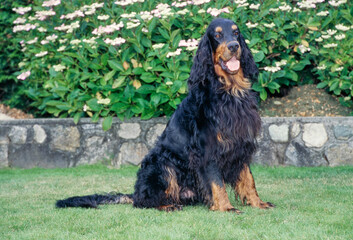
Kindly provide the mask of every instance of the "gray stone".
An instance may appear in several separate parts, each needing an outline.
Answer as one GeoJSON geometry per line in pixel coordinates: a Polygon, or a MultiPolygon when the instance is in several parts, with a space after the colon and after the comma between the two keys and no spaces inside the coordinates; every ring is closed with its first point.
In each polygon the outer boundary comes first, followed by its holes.
{"type": "Polygon", "coordinates": [[[284,160],[284,153],[286,148],[286,144],[276,144],[270,141],[263,141],[259,143],[258,149],[254,155],[252,161],[259,164],[272,166],[279,165],[283,164],[284,160]]]}
{"type": "Polygon", "coordinates": [[[4,144],[0,144],[0,168],[8,167],[9,166],[8,159],[8,145],[4,144]]]}
{"type": "Polygon", "coordinates": [[[75,150],[80,147],[80,134],[77,128],[78,127],[67,127],[57,126],[52,133],[51,140],[51,148],[53,149],[65,151],[73,152],[77,151],[75,150]]]}
{"type": "Polygon", "coordinates": [[[22,144],[26,143],[27,137],[27,129],[24,127],[15,126],[13,127],[12,127],[9,133],[9,136],[11,143],[18,144],[22,144]]]}
{"type": "Polygon", "coordinates": [[[289,138],[289,126],[286,124],[279,125],[273,124],[269,126],[269,133],[272,140],[277,143],[284,143],[288,142],[289,138]]]}
{"type": "Polygon", "coordinates": [[[142,143],[126,142],[122,144],[118,157],[118,162],[121,163],[130,163],[134,165],[139,165],[144,157],[148,152],[148,150],[145,144],[142,143]]]}
{"type": "Polygon", "coordinates": [[[286,165],[299,166],[297,167],[306,166],[324,166],[328,165],[328,164],[324,157],[322,152],[313,150],[314,149],[307,148],[299,142],[295,141],[292,141],[288,146],[285,153],[285,157],[284,164],[286,165]]]}
{"type": "Polygon", "coordinates": [[[334,126],[334,133],[335,137],[339,140],[346,140],[350,139],[353,135],[353,126],[341,125],[337,125],[339,126],[334,126]]]}
{"type": "Polygon", "coordinates": [[[5,144],[9,144],[9,139],[8,138],[4,136],[0,136],[0,145],[5,144]]]}
{"type": "Polygon", "coordinates": [[[291,138],[294,138],[298,136],[301,130],[300,124],[298,123],[294,123],[291,130],[291,138]]]}
{"type": "Polygon", "coordinates": [[[353,142],[347,142],[345,143],[334,144],[329,146],[328,146],[326,150],[325,151],[325,155],[328,161],[330,166],[352,165],[353,165],[353,142]]]}
{"type": "Polygon", "coordinates": [[[37,124],[33,126],[34,135],[34,139],[36,142],[41,144],[42,143],[46,140],[47,136],[44,129],[39,125],[38,126],[37,124]]]}
{"type": "Polygon", "coordinates": [[[76,164],[77,165],[89,164],[93,164],[104,161],[104,160],[109,159],[109,160],[113,158],[115,148],[110,141],[105,141],[104,137],[98,136],[90,136],[92,137],[88,137],[85,143],[85,147],[83,153],[81,154],[80,155],[76,164]]]}
{"type": "Polygon", "coordinates": [[[304,125],[303,135],[302,138],[304,142],[307,147],[321,147],[327,142],[328,138],[328,136],[325,128],[323,124],[319,123],[308,123],[304,125]]]}
{"type": "Polygon", "coordinates": [[[165,124],[156,124],[155,126],[151,127],[149,131],[147,133],[147,142],[150,147],[154,146],[155,143],[157,139],[163,132],[166,126],[165,124]]]}
{"type": "Polygon", "coordinates": [[[39,167],[44,168],[65,168],[69,167],[69,162],[74,160],[74,156],[70,155],[70,153],[66,152],[51,151],[46,144],[32,144],[28,143],[21,145],[10,145],[8,151],[8,159],[10,167],[27,168],[39,167]]]}
{"type": "Polygon", "coordinates": [[[135,139],[138,137],[139,137],[141,130],[140,125],[137,123],[122,123],[118,132],[118,134],[121,138],[128,139],[135,139]]]}

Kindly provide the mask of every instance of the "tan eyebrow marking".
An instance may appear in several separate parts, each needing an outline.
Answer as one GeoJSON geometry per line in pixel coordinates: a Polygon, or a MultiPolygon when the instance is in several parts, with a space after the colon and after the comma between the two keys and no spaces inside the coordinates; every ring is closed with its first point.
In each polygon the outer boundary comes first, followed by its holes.
{"type": "Polygon", "coordinates": [[[222,32],[223,28],[222,30],[222,27],[218,26],[219,27],[216,27],[215,31],[218,32],[222,32]]]}
{"type": "Polygon", "coordinates": [[[239,29],[238,28],[236,25],[232,25],[232,29],[235,30],[239,29]]]}

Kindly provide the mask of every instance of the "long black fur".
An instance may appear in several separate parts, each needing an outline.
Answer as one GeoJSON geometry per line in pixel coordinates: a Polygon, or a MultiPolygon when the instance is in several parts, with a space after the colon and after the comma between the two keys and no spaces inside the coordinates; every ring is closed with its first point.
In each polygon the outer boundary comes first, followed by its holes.
{"type": "MultiPolygon", "coordinates": [[[[217,24],[235,24],[229,20],[223,19],[216,19],[210,25],[199,44],[188,81],[189,93],[179,106],[169,121],[166,128],[154,147],[145,157],[137,174],[137,180],[135,184],[135,190],[132,196],[134,207],[145,208],[155,208],[171,204],[187,204],[202,203],[209,204],[212,198],[211,183],[216,181],[220,186],[224,182],[234,187],[244,164],[250,165],[251,157],[256,148],[256,137],[262,124],[257,111],[257,100],[254,92],[247,90],[240,96],[232,95],[222,89],[222,84],[215,72],[213,60],[214,45],[212,31],[217,24]],[[172,170],[175,174],[180,191],[178,201],[167,195],[168,181],[172,170]],[[225,142],[217,141],[217,133],[222,133],[225,142]]],[[[111,201],[112,195],[92,195],[84,197],[74,197],[58,201],[56,207],[95,207],[99,204],[119,202],[115,199],[128,195],[120,194],[111,201]]],[[[242,52],[240,64],[245,76],[251,80],[256,80],[258,70],[250,51],[245,42],[243,36],[239,34],[238,39],[242,52]]]]}

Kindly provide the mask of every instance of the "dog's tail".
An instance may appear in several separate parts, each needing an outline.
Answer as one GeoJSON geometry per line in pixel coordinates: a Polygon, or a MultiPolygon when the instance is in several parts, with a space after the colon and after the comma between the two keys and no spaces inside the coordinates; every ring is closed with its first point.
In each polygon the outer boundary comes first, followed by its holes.
{"type": "Polygon", "coordinates": [[[100,205],[105,204],[132,204],[133,202],[133,194],[126,194],[111,192],[113,193],[100,194],[96,194],[84,196],[76,196],[61,200],[56,201],[56,207],[59,208],[75,207],[88,208],[97,208],[99,204],[100,205]]]}

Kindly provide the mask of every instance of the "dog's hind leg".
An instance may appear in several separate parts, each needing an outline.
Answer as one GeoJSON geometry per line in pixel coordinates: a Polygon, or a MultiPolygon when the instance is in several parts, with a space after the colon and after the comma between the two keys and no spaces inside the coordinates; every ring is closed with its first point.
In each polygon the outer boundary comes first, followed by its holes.
{"type": "Polygon", "coordinates": [[[160,152],[156,153],[152,152],[145,158],[139,171],[137,175],[138,178],[135,185],[135,191],[133,196],[133,200],[134,207],[145,208],[154,208],[167,211],[180,210],[181,208],[179,198],[180,189],[176,173],[173,167],[167,166],[164,164],[171,156],[167,159],[162,159],[165,157],[160,152]]]}

